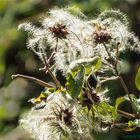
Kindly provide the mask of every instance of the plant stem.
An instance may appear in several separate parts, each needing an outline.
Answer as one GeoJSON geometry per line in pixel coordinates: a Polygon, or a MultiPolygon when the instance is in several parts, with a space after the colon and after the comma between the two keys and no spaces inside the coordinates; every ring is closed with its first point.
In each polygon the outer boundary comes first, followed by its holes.
{"type": "Polygon", "coordinates": [[[113,123],[112,127],[114,127],[118,129],[120,129],[126,131],[134,131],[137,127],[134,125],[130,126],[129,123],[113,123]]]}
{"type": "MultiPolygon", "coordinates": [[[[118,72],[117,68],[118,54],[119,56],[118,49],[118,45],[117,47],[117,51],[116,56],[117,54],[116,59],[116,60],[115,64],[112,64],[114,71],[115,71],[115,75],[119,77],[120,78],[118,78],[126,94],[127,94],[130,101],[132,108],[133,106],[133,102],[128,89],[122,77],[118,72]]],[[[103,45],[108,55],[110,60],[112,60],[111,54],[109,52],[107,47],[105,43],[103,43],[103,45]]]]}
{"type": "Polygon", "coordinates": [[[102,84],[109,81],[117,80],[119,77],[117,76],[108,78],[105,79],[100,81],[100,84],[102,84]]]}
{"type": "Polygon", "coordinates": [[[110,60],[112,59],[111,55],[108,50],[108,49],[105,43],[103,41],[103,45],[108,55],[110,60]]]}
{"type": "Polygon", "coordinates": [[[20,74],[15,74],[17,75],[12,75],[12,79],[19,78],[17,77],[22,78],[23,78],[34,82],[42,86],[50,88],[54,88],[54,86],[43,81],[34,77],[32,77],[20,74]]]}
{"type": "Polygon", "coordinates": [[[49,65],[45,57],[45,55],[43,49],[41,49],[41,53],[42,53],[43,60],[45,64],[46,71],[48,71],[48,72],[56,84],[56,85],[59,89],[61,86],[60,82],[59,82],[52,72],[49,67],[49,65]]]}
{"type": "Polygon", "coordinates": [[[133,114],[123,111],[119,109],[117,109],[117,112],[122,116],[126,118],[134,120],[135,119],[138,117],[137,114],[133,114]]]}
{"type": "Polygon", "coordinates": [[[113,123],[113,126],[119,129],[124,129],[128,127],[128,123],[113,123]]]}
{"type": "Polygon", "coordinates": [[[119,81],[120,81],[122,86],[123,86],[125,92],[128,96],[130,100],[131,104],[133,104],[133,102],[128,89],[122,77],[122,76],[119,75],[119,81]]]}

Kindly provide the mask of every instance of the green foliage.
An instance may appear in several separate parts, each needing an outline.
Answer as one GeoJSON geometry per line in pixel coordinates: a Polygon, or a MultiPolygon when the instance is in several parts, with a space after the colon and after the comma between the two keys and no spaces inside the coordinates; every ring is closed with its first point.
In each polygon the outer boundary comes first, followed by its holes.
{"type": "MultiPolygon", "coordinates": [[[[133,106],[132,106],[135,111],[139,113],[140,113],[140,109],[139,104],[140,106],[139,99],[136,99],[135,95],[131,94],[130,96],[132,100],[133,104],[133,106]]],[[[129,120],[128,123],[128,125],[124,128],[122,128],[122,130],[127,131],[133,131],[139,126],[135,125],[139,123],[135,123],[135,119],[134,121],[129,120]]],[[[117,98],[115,106],[116,110],[117,110],[120,105],[125,102],[130,102],[130,100],[126,94],[125,96],[117,98]]]]}
{"type": "MultiPolygon", "coordinates": [[[[132,107],[135,111],[140,113],[140,106],[139,108],[140,103],[139,98],[138,100],[134,94],[130,94],[131,99],[133,104],[132,103],[132,107]]],[[[122,97],[118,97],[116,101],[115,108],[116,106],[116,109],[122,104],[125,102],[130,102],[130,97],[129,99],[128,95],[126,95],[122,97]]]]}
{"type": "Polygon", "coordinates": [[[93,71],[96,72],[99,70],[102,64],[102,61],[100,57],[96,59],[98,60],[94,63],[93,67],[93,71]]]}
{"type": "Polygon", "coordinates": [[[135,126],[133,121],[129,121],[127,127],[126,127],[121,130],[128,132],[134,131],[137,127],[136,128],[136,124],[135,126]]]}
{"type": "Polygon", "coordinates": [[[83,85],[85,73],[85,69],[82,65],[81,67],[80,65],[79,70],[77,73],[77,74],[72,75],[71,73],[67,78],[67,82],[66,85],[68,89],[68,93],[70,94],[73,99],[74,97],[74,99],[78,97],[81,91],[83,85]]]}
{"type": "Polygon", "coordinates": [[[140,127],[140,119],[135,119],[133,122],[131,121],[130,120],[129,125],[135,125],[136,127],[140,127]]]}
{"type": "Polygon", "coordinates": [[[69,1],[67,2],[71,5],[75,5],[81,9],[82,11],[91,15],[92,15],[96,12],[105,10],[110,8],[117,3],[118,5],[118,1],[114,0],[103,0],[105,1],[98,0],[94,1],[96,0],[85,0],[87,1],[83,0],[77,0],[79,1],[75,0],[71,0],[73,1],[69,1]]]}
{"type": "MultiPolygon", "coordinates": [[[[16,29],[18,24],[21,22],[20,19],[23,20],[29,20],[29,18],[37,20],[36,18],[40,12],[38,9],[34,9],[34,6],[40,2],[42,2],[42,8],[44,3],[43,0],[12,0],[14,1],[8,0],[2,0],[0,6],[0,11],[2,16],[0,18],[1,23],[0,24],[1,29],[0,34],[0,77],[0,81],[3,81],[3,75],[6,80],[5,75],[9,77],[8,71],[11,75],[12,68],[14,68],[13,74],[17,71],[20,71],[17,64],[14,64],[14,58],[10,63],[9,56],[11,55],[12,59],[14,57],[20,61],[20,66],[24,73],[24,64],[22,64],[26,57],[22,60],[19,59],[19,53],[15,55],[12,50],[10,55],[6,55],[12,46],[16,48],[22,47],[25,41],[24,38],[20,39],[20,33],[16,29]],[[19,44],[15,45],[15,41],[20,41],[20,46],[19,44]],[[31,15],[35,13],[35,17],[31,15]],[[6,58],[6,63],[4,62],[6,58]]],[[[79,65],[77,69],[71,72],[67,77],[67,82],[66,86],[68,87],[68,92],[72,98],[77,99],[77,98],[81,92],[84,83],[84,79],[85,75],[91,74],[93,69],[94,74],[99,71],[102,64],[101,58],[98,58],[96,62],[92,65],[84,64],[84,67],[79,65]]],[[[97,13],[94,11],[100,11],[104,10],[109,9],[114,6],[116,8],[120,4],[122,8],[121,0],[118,1],[114,0],[96,1],[92,0],[82,1],[77,1],[73,0],[67,2],[71,5],[75,4],[76,6],[68,8],[73,15],[85,18],[83,14],[80,12],[79,7],[86,13],[93,16],[97,13]]],[[[96,118],[100,118],[102,119],[107,118],[110,122],[116,119],[117,113],[117,108],[122,104],[127,101],[129,102],[128,95],[123,97],[119,97],[116,101],[115,108],[108,103],[104,102],[95,106],[95,114],[96,118]]],[[[121,22],[125,24],[127,23],[126,17],[120,12],[116,12],[112,11],[106,11],[98,17],[102,20],[106,18],[113,18],[120,19],[121,22]]],[[[11,117],[12,114],[7,114],[10,112],[7,112],[3,105],[0,108],[0,119],[5,120],[5,119],[9,120],[18,117],[19,113],[11,117]]],[[[128,128],[124,129],[126,131],[132,131],[136,129],[136,127],[140,127],[140,119],[136,119],[133,121],[128,121],[128,128]]],[[[138,99],[134,96],[131,96],[136,110],[139,115],[140,113],[140,99],[138,99]]],[[[140,67],[134,80],[137,87],[140,91],[140,67]]],[[[47,94],[51,94],[55,92],[58,94],[59,90],[53,89],[48,89],[44,92],[47,94]]],[[[21,106],[20,103],[13,104],[20,107],[21,113],[24,108],[25,103],[23,99],[19,101],[24,105],[21,106]]],[[[8,94],[11,95],[12,89],[17,89],[17,86],[9,90],[8,94]]],[[[0,127],[2,123],[2,129],[4,129],[5,121],[2,122],[0,122],[0,127]]],[[[23,50],[21,50],[21,58],[23,55],[27,56],[23,50]]],[[[21,95],[22,91],[20,89],[17,93],[21,95]]],[[[7,98],[5,99],[0,98],[6,102],[7,102],[7,98]]],[[[6,83],[10,83],[9,82],[10,77],[7,81],[6,83]]],[[[115,138],[110,136],[110,140],[111,139],[115,138]]],[[[39,99],[45,96],[40,96],[39,99]]],[[[128,8],[123,2],[124,6],[128,8]]],[[[29,71],[27,69],[28,73],[29,75],[29,71]]],[[[34,94],[37,92],[35,90],[34,94]]],[[[124,67],[124,64],[121,65],[124,67]]],[[[17,96],[12,97],[16,98],[17,96]]],[[[125,67],[127,70],[129,69],[125,67]]],[[[11,124],[13,125],[13,121],[11,124]]],[[[130,15],[133,16],[133,14],[130,15]]],[[[26,66],[26,61],[25,64],[26,66]]],[[[35,74],[37,73],[32,73],[35,74]]]]}
{"type": "Polygon", "coordinates": [[[135,78],[135,84],[138,90],[140,90],[140,68],[139,68],[135,78]]]}
{"type": "Polygon", "coordinates": [[[80,66],[83,65],[85,67],[87,75],[88,74],[91,72],[96,72],[98,69],[99,71],[99,69],[101,66],[102,62],[100,57],[96,56],[92,58],[82,59],[80,59],[76,60],[69,65],[69,72],[73,71],[71,72],[73,72],[77,71],[80,66]]]}
{"type": "Polygon", "coordinates": [[[116,108],[112,106],[108,103],[107,102],[103,102],[98,105],[94,105],[95,111],[95,117],[100,118],[108,123],[112,123],[117,117],[117,113],[116,108]]]}
{"type": "Polygon", "coordinates": [[[128,97],[126,96],[122,96],[124,97],[118,97],[116,101],[115,108],[117,109],[120,105],[126,101],[128,101],[128,97]]]}
{"type": "Polygon", "coordinates": [[[134,131],[137,127],[140,127],[140,120],[138,119],[133,120],[135,121],[128,121],[128,129],[126,130],[130,131],[134,131]]]}
{"type": "MultiPolygon", "coordinates": [[[[4,132],[6,133],[5,137],[1,135],[0,134],[0,139],[10,139],[8,138],[7,137],[7,133],[10,132],[10,138],[15,139],[16,135],[17,137],[18,132],[11,133],[17,125],[17,119],[20,115],[22,111],[30,105],[29,103],[25,102],[25,98],[26,98],[26,102],[31,96],[30,92],[32,92],[32,89],[31,91],[27,90],[26,86],[31,86],[31,90],[33,87],[31,85],[26,83],[21,80],[15,80],[15,82],[11,82],[11,74],[21,69],[24,71],[27,71],[26,66],[27,61],[30,61],[30,56],[26,54],[24,47],[25,45],[25,39],[24,35],[26,34],[21,34],[17,29],[18,24],[23,20],[26,18],[27,20],[32,17],[32,19],[42,12],[42,10],[36,8],[35,5],[40,3],[42,1],[38,0],[0,0],[0,87],[2,87],[0,90],[1,95],[0,96],[0,133],[4,132]],[[24,61],[27,60],[23,65],[22,61],[24,61]],[[20,49],[18,53],[15,51],[19,50],[20,49]],[[24,55],[27,57],[23,58],[23,56],[24,55]],[[20,62],[20,66],[19,68],[19,64],[20,62]],[[7,129],[10,128],[12,129],[7,129]]],[[[31,61],[31,68],[33,63],[36,63],[34,59],[34,62],[31,61]]],[[[38,88],[35,93],[39,92],[38,88]]],[[[24,136],[22,134],[22,140],[24,136]]]]}

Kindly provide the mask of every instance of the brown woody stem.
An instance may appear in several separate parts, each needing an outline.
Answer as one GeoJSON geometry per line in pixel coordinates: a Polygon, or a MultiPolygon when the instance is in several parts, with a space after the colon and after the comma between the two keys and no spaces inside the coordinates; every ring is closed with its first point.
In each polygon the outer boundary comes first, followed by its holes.
{"type": "Polygon", "coordinates": [[[119,129],[124,129],[128,127],[128,123],[114,123],[113,126],[119,129]]]}
{"type": "MultiPolygon", "coordinates": [[[[117,63],[113,64],[112,65],[115,72],[115,75],[119,77],[119,80],[126,94],[127,94],[131,104],[131,105],[133,109],[133,102],[128,89],[121,75],[119,75],[117,68],[117,64],[119,52],[118,51],[118,45],[117,47],[117,51],[116,56],[117,54],[116,58],[116,62],[117,63]]],[[[107,47],[105,43],[103,43],[103,45],[108,55],[110,60],[112,60],[112,58],[110,52],[109,52],[107,47]]]]}
{"type": "Polygon", "coordinates": [[[134,120],[135,119],[138,117],[137,114],[132,114],[121,110],[117,109],[118,114],[119,114],[124,117],[130,119],[134,120]]]}
{"type": "Polygon", "coordinates": [[[42,86],[50,88],[54,88],[54,86],[43,81],[34,77],[24,75],[20,74],[15,74],[17,75],[12,75],[12,79],[19,78],[23,78],[34,82],[42,86]]]}
{"type": "Polygon", "coordinates": [[[41,49],[41,53],[42,53],[43,60],[45,64],[46,71],[48,71],[48,72],[54,81],[57,87],[60,88],[61,86],[60,82],[59,82],[52,72],[49,67],[49,65],[45,57],[45,55],[43,49],[41,49]]]}

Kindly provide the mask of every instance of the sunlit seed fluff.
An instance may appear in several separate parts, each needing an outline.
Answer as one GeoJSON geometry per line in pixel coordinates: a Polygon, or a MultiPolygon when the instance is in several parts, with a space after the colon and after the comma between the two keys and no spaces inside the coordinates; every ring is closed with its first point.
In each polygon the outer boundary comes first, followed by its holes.
{"type": "Polygon", "coordinates": [[[82,21],[77,17],[75,17],[69,13],[66,9],[52,9],[54,10],[50,10],[49,15],[49,16],[44,18],[44,20],[42,20],[42,24],[45,29],[54,27],[55,26],[58,24],[62,24],[67,29],[67,33],[68,33],[66,37],[62,39],[58,39],[57,42],[56,41],[56,38],[50,33],[47,38],[48,38],[48,40],[52,46],[53,47],[55,48],[56,46],[57,45],[61,47],[62,48],[58,48],[58,50],[61,49],[63,49],[63,46],[65,46],[65,42],[69,45],[67,46],[71,46],[76,47],[74,46],[67,40],[70,39],[72,43],[75,38],[78,41],[77,37],[73,34],[78,34],[79,32],[79,30],[82,24],[82,21]],[[54,44],[52,43],[55,42],[53,43],[57,43],[58,44],[54,44]],[[54,42],[52,42],[50,41],[52,41],[54,42]]]}
{"type": "Polygon", "coordinates": [[[107,10],[105,11],[100,14],[99,13],[98,19],[99,17],[101,21],[105,20],[106,19],[112,18],[112,20],[120,20],[122,24],[123,22],[124,25],[128,25],[128,20],[125,14],[123,13],[119,10],[107,10]]]}
{"type": "Polygon", "coordinates": [[[125,15],[118,11],[112,10],[108,11],[106,11],[101,13],[97,18],[96,20],[91,20],[86,23],[90,25],[91,35],[88,37],[90,38],[88,43],[91,44],[91,42],[94,49],[94,53],[102,58],[102,61],[105,62],[109,57],[109,56],[104,46],[104,44],[105,44],[110,55],[113,59],[115,59],[117,50],[117,48],[119,52],[128,49],[132,51],[134,51],[138,53],[140,52],[140,44],[138,38],[133,35],[134,34],[130,32],[128,28],[128,23],[127,19],[125,15]],[[103,28],[98,28],[101,27],[103,28]]]}
{"type": "Polygon", "coordinates": [[[126,47],[126,49],[128,49],[137,53],[140,53],[140,42],[137,36],[134,36],[136,35],[132,32],[129,32],[128,35],[126,47]]]}
{"type": "Polygon", "coordinates": [[[58,70],[62,71],[63,75],[65,76],[70,65],[75,62],[81,59],[90,59],[96,56],[101,57],[102,61],[106,63],[107,59],[109,59],[109,56],[103,44],[105,44],[111,57],[115,60],[117,48],[119,52],[128,49],[132,51],[140,52],[140,44],[138,38],[134,36],[135,35],[128,30],[128,24],[126,16],[119,11],[111,10],[103,12],[94,20],[89,21],[84,19],[84,20],[77,16],[72,15],[67,8],[59,9],[56,8],[49,11],[49,14],[43,18],[40,22],[41,22],[41,28],[35,26],[30,23],[24,23],[19,26],[20,30],[22,28],[29,32],[29,36],[27,46],[38,55],[41,59],[42,55],[39,48],[43,48],[46,51],[51,50],[52,54],[54,51],[53,60],[53,64],[54,72],[58,70]]]}
{"type": "MultiPolygon", "coordinates": [[[[57,49],[54,56],[56,69],[58,69],[62,71],[65,76],[66,72],[65,69],[69,69],[68,68],[72,61],[73,62],[79,59],[80,58],[89,58],[94,56],[94,52],[91,45],[87,45],[86,41],[88,41],[86,38],[87,34],[88,36],[90,32],[89,28],[87,28],[87,24],[85,22],[78,18],[71,15],[68,12],[61,10],[58,12],[56,12],[57,10],[55,11],[53,10],[49,12],[54,16],[59,17],[59,14],[61,15],[60,20],[62,17],[62,20],[68,20],[67,23],[69,23],[68,26],[67,25],[65,26],[68,27],[67,32],[69,33],[65,40],[64,39],[60,40],[59,38],[58,42],[54,45],[57,46],[57,49]],[[62,12],[62,14],[59,13],[60,12],[62,12]],[[63,61],[64,63],[61,62],[63,61]]],[[[45,20],[46,24],[48,23],[45,20]]]]}
{"type": "Polygon", "coordinates": [[[79,105],[73,101],[69,95],[67,94],[60,93],[56,94],[52,94],[47,98],[46,105],[43,109],[35,110],[33,109],[25,119],[20,119],[20,123],[26,131],[30,133],[33,138],[39,140],[58,140],[68,138],[66,139],[75,140],[84,140],[86,139],[93,140],[93,138],[90,133],[91,125],[91,123],[82,112],[78,112],[80,111],[79,105]]]}
{"type": "Polygon", "coordinates": [[[55,51],[55,53],[54,57],[56,69],[63,70],[61,67],[56,67],[59,66],[59,62],[62,64],[60,64],[64,69],[64,67],[68,67],[68,66],[71,62],[76,60],[80,58],[89,58],[94,56],[94,52],[91,45],[87,44],[88,40],[87,36],[90,35],[90,31],[85,21],[83,21],[78,17],[76,17],[70,14],[71,13],[66,10],[68,9],[52,9],[54,10],[50,10],[49,15],[44,17],[40,24],[43,25],[39,28],[35,26],[30,23],[24,23],[20,25],[19,24],[19,29],[23,29],[29,32],[29,36],[27,46],[31,49],[38,55],[41,57],[41,53],[39,48],[43,48],[45,50],[49,49],[47,43],[50,44],[51,49],[55,51]],[[59,56],[65,56],[64,59],[64,64],[59,61],[64,58],[59,56]]]}
{"type": "MultiPolygon", "coordinates": [[[[52,14],[52,17],[59,17],[59,15],[61,15],[59,20],[61,19],[64,23],[64,21],[67,22],[66,26],[68,29],[67,28],[68,33],[69,33],[67,38],[64,40],[58,40],[57,44],[53,45],[58,47],[55,55],[56,68],[57,70],[57,68],[63,72],[64,71],[65,71],[64,67],[67,68],[68,68],[69,64],[73,61],[75,61],[80,58],[89,58],[94,56],[94,53],[92,47],[86,44],[87,39],[86,41],[85,35],[86,37],[90,32],[89,28],[87,28],[87,24],[85,24],[85,22],[78,18],[73,16],[69,13],[67,11],[61,10],[53,10],[49,12],[52,14]],[[60,59],[64,59],[63,68],[59,67],[59,62],[61,66],[62,64],[60,59]],[[64,58],[59,56],[65,56],[64,58]]],[[[47,22],[45,20],[46,24],[47,26],[47,22]]]]}
{"type": "MultiPolygon", "coordinates": [[[[98,50],[99,48],[99,54],[101,54],[100,51],[101,51],[101,47],[104,48],[103,47],[103,43],[104,43],[108,46],[109,52],[112,48],[113,52],[112,53],[117,49],[115,48],[113,48],[112,44],[115,43],[116,45],[116,42],[121,42],[119,43],[124,44],[125,39],[127,31],[126,27],[121,23],[118,21],[112,22],[111,19],[106,19],[103,21],[98,20],[98,17],[97,20],[95,24],[99,24],[101,26],[105,28],[103,29],[102,29],[100,34],[102,35],[101,37],[105,34],[107,34],[106,40],[103,40],[98,42],[98,40],[95,40],[95,35],[94,36],[92,35],[90,35],[94,37],[93,40],[94,41],[96,42],[96,44],[98,47],[95,48],[98,50]],[[108,36],[108,41],[107,39],[108,36]],[[100,48],[99,46],[101,46],[100,48]]],[[[97,28],[96,25],[95,25],[92,30],[93,30],[94,35],[95,33],[97,34],[99,31],[97,33],[96,28],[97,28]]],[[[124,48],[124,45],[123,46],[124,48]]]]}
{"type": "MultiPolygon", "coordinates": [[[[113,47],[113,44],[117,44],[119,41],[120,45],[119,48],[120,52],[122,50],[128,49],[132,51],[139,52],[140,48],[140,43],[137,37],[134,36],[132,32],[130,32],[129,28],[128,21],[125,15],[120,12],[121,11],[109,10],[111,11],[106,11],[101,13],[98,17],[97,20],[103,24],[106,25],[106,26],[109,30],[111,34],[112,40],[110,43],[110,48],[113,47]],[[129,44],[130,44],[131,41],[131,48],[129,44]]],[[[114,50],[115,52],[116,48],[114,48],[110,51],[114,50]]]]}

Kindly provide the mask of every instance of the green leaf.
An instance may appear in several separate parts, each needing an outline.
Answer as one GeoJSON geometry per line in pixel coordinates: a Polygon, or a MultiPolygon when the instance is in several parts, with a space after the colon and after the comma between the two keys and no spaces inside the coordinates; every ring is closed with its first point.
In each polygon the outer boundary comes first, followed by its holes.
{"type": "Polygon", "coordinates": [[[88,75],[92,72],[91,68],[89,67],[85,67],[85,74],[88,75]]]}
{"type": "Polygon", "coordinates": [[[82,66],[79,67],[79,73],[78,71],[77,75],[73,76],[75,75],[70,74],[68,78],[67,77],[67,81],[66,85],[68,88],[68,92],[71,96],[73,98],[77,98],[79,95],[81,91],[84,80],[85,70],[86,69],[82,66]]]}
{"type": "Polygon", "coordinates": [[[140,68],[139,68],[135,78],[135,84],[138,90],[140,90],[140,68]]]}
{"type": "Polygon", "coordinates": [[[116,106],[116,110],[119,106],[119,105],[126,101],[128,101],[128,98],[125,96],[121,97],[118,97],[116,101],[115,108],[116,106]]]}
{"type": "Polygon", "coordinates": [[[102,62],[100,57],[98,57],[98,58],[94,64],[93,67],[94,72],[98,71],[100,69],[102,62]]]}
{"type": "Polygon", "coordinates": [[[133,131],[138,127],[140,127],[140,120],[138,119],[136,119],[132,121],[128,121],[128,126],[127,130],[124,131],[133,131]]]}
{"type": "Polygon", "coordinates": [[[129,125],[128,127],[121,129],[124,131],[129,132],[134,131],[137,127],[136,126],[132,126],[130,127],[129,125]]]}
{"type": "Polygon", "coordinates": [[[102,64],[101,58],[99,57],[95,57],[93,62],[87,62],[90,64],[86,65],[83,66],[85,66],[85,70],[87,75],[91,73],[92,72],[92,68],[94,73],[98,71],[100,68],[102,64]]]}
{"type": "Polygon", "coordinates": [[[106,102],[103,102],[98,105],[94,105],[95,111],[96,109],[95,113],[95,117],[100,118],[103,120],[104,120],[111,123],[111,122],[115,120],[117,116],[117,112],[115,107],[110,105],[110,104],[106,102]]]}
{"type": "Polygon", "coordinates": [[[96,56],[92,58],[82,59],[84,58],[80,59],[79,59],[75,61],[74,61],[70,64],[68,69],[66,73],[72,73],[77,72],[77,69],[78,71],[80,66],[84,66],[86,70],[86,74],[89,74],[93,68],[93,72],[96,72],[101,66],[101,58],[97,56],[96,56]]]}
{"type": "Polygon", "coordinates": [[[128,132],[133,131],[137,128],[134,121],[128,121],[128,123],[120,123],[116,124],[117,128],[118,128],[124,131],[128,132]]]}
{"type": "MultiPolygon", "coordinates": [[[[136,112],[140,113],[140,100],[136,98],[137,97],[133,94],[130,94],[130,96],[132,100],[133,104],[132,103],[132,107],[136,112]]],[[[117,109],[121,103],[122,104],[124,102],[130,102],[130,100],[128,96],[126,95],[122,97],[119,97],[117,98],[115,106],[116,108],[117,109]]]]}
{"type": "MultiPolygon", "coordinates": [[[[116,101],[115,107],[118,108],[120,104],[121,104],[126,101],[129,102],[130,102],[130,100],[128,96],[129,95],[126,95],[122,97],[118,97],[116,101]]],[[[130,96],[133,102],[134,102],[134,101],[136,98],[134,94],[130,94],[129,96],[130,96]]]]}
{"type": "Polygon", "coordinates": [[[135,121],[128,121],[128,125],[129,127],[136,126],[135,121]]]}

